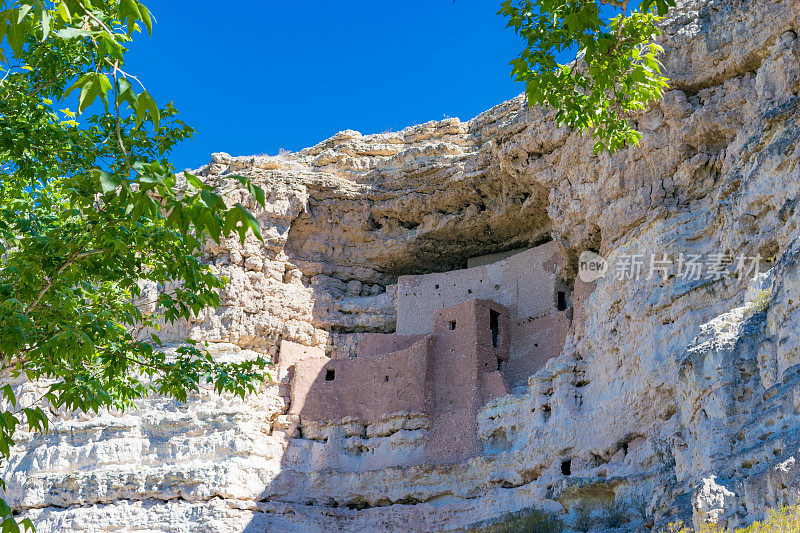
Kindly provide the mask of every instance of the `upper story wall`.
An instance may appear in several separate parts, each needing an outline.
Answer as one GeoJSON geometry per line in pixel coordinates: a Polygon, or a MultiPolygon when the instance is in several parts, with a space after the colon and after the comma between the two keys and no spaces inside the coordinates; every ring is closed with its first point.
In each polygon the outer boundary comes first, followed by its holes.
{"type": "Polygon", "coordinates": [[[421,339],[425,335],[405,335],[374,333],[367,333],[362,335],[356,348],[356,353],[357,357],[367,357],[375,355],[380,355],[407,349],[421,339]]]}
{"type": "Polygon", "coordinates": [[[494,263],[449,272],[408,276],[401,276],[398,281],[397,312],[397,333],[403,335],[430,333],[433,329],[435,311],[474,299],[492,300],[507,307],[512,317],[537,317],[548,313],[557,306],[557,267],[562,261],[559,247],[554,241],[516,254],[494,263]]]}

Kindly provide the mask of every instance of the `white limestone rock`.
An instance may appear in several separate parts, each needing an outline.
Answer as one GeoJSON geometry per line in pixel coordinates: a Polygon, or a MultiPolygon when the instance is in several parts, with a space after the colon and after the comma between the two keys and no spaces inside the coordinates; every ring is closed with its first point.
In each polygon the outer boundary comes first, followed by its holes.
{"type": "MultiPolygon", "coordinates": [[[[47,436],[21,435],[13,460],[1,469],[9,487],[4,496],[34,519],[40,531],[265,531],[456,530],[530,505],[558,513],[570,524],[582,507],[601,518],[613,501],[629,503],[625,530],[709,519],[740,526],[762,517],[768,507],[795,502],[800,492],[800,474],[795,466],[800,448],[800,281],[797,201],[800,196],[800,1],[684,0],[664,21],[665,68],[673,83],[663,100],[635,119],[644,135],[640,148],[595,156],[590,139],[555,126],[553,112],[527,108],[520,97],[501,104],[464,123],[453,118],[375,136],[346,131],[303,151],[270,157],[233,157],[219,152],[197,173],[233,200],[252,208],[261,222],[266,242],[229,240],[207,246],[205,260],[229,280],[220,309],[165,329],[163,338],[207,340],[221,357],[274,356],[282,339],[350,355],[360,333],[394,331],[397,276],[461,268],[470,257],[530,246],[552,237],[572,260],[589,248],[611,260],[638,253],[763,255],[768,273],[751,286],[734,278],[693,281],[679,278],[601,279],[587,301],[587,313],[560,353],[514,394],[492,401],[479,412],[476,426],[487,453],[459,465],[386,468],[379,462],[390,453],[416,453],[424,427],[416,416],[370,428],[344,424],[318,431],[286,415],[285,372],[275,369],[275,382],[243,402],[204,391],[184,404],[158,399],[142,401],[137,411],[89,417],[58,416],[47,436]],[[268,192],[267,207],[259,208],[228,174],[248,174],[268,192]]],[[[36,386],[18,383],[25,396],[35,398],[36,386]]]]}

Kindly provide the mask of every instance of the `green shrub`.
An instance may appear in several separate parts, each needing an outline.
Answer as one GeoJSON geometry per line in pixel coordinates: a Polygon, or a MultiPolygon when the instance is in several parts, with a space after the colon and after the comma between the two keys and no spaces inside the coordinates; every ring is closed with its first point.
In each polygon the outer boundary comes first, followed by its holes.
{"type": "Polygon", "coordinates": [[[754,315],[766,311],[769,306],[772,297],[772,293],[770,289],[764,289],[759,291],[753,300],[751,309],[754,315]]]}
{"type": "Polygon", "coordinates": [[[736,531],[740,533],[800,533],[800,507],[796,506],[784,506],[778,509],[772,509],[768,511],[763,522],[756,522],[745,528],[736,531]]]}
{"type": "Polygon", "coordinates": [[[675,524],[669,524],[668,533],[722,533],[727,531],[731,533],[800,533],[800,507],[796,506],[783,506],[777,509],[772,509],[767,512],[763,521],[755,522],[749,526],[744,528],[738,528],[734,530],[727,530],[719,526],[712,524],[705,524],[698,529],[686,527],[681,523],[675,524]]]}
{"type": "Polygon", "coordinates": [[[519,511],[508,513],[499,518],[476,524],[467,531],[478,533],[560,533],[563,529],[563,521],[554,513],[547,512],[534,508],[527,508],[519,511]]]}

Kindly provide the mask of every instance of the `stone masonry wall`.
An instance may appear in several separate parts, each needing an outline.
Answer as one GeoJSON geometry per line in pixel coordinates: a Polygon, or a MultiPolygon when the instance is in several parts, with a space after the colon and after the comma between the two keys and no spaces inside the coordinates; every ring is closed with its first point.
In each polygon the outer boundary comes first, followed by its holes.
{"type": "MultiPolygon", "coordinates": [[[[575,284],[572,298],[583,298],[583,309],[562,350],[513,394],[489,401],[477,414],[478,438],[486,454],[442,467],[392,467],[388,459],[421,457],[430,422],[418,413],[389,416],[365,425],[351,421],[302,427],[287,412],[286,375],[276,366],[273,383],[243,402],[205,390],[183,404],[156,398],[141,401],[138,411],[86,417],[59,415],[46,436],[20,438],[12,462],[2,465],[8,501],[33,517],[39,532],[133,530],[183,532],[420,530],[451,531],[528,506],[556,512],[572,525],[581,509],[600,517],[613,500],[629,505],[624,529],[663,527],[671,521],[713,518],[734,526],[760,518],[767,508],[800,497],[798,393],[800,277],[797,200],[800,195],[800,2],[796,0],[681,0],[663,22],[664,67],[672,82],[663,100],[634,119],[643,134],[642,146],[612,155],[593,153],[591,139],[555,126],[551,111],[527,108],[521,98],[505,102],[471,120],[446,119],[376,136],[346,131],[298,153],[248,158],[217,154],[199,173],[230,198],[253,205],[229,174],[248,173],[269,192],[268,208],[257,211],[267,243],[231,241],[207,248],[206,260],[231,280],[220,309],[164,332],[176,342],[185,335],[208,342],[216,356],[233,359],[275,353],[284,339],[328,352],[352,348],[365,333],[394,333],[398,277],[463,268],[469,258],[532,246],[550,239],[565,248],[565,267],[553,273],[571,283],[576,256],[589,248],[612,260],[635,253],[763,255],[766,275],[750,282],[729,277],[695,281],[679,278],[599,279],[592,292],[575,284]]],[[[35,399],[41,389],[19,381],[22,398],[35,399]]]]}
{"type": "Polygon", "coordinates": [[[397,332],[403,334],[421,334],[430,332],[432,328],[431,318],[436,310],[475,298],[491,299],[508,307],[511,318],[510,349],[511,357],[505,374],[510,384],[524,384],[530,375],[542,367],[548,359],[561,352],[570,324],[566,311],[572,299],[558,274],[564,262],[559,245],[554,241],[506,256],[498,254],[493,256],[476,258],[481,264],[469,268],[434,274],[400,276],[397,286],[397,332]],[[561,288],[564,294],[564,309],[557,309],[557,294],[561,288]]]}

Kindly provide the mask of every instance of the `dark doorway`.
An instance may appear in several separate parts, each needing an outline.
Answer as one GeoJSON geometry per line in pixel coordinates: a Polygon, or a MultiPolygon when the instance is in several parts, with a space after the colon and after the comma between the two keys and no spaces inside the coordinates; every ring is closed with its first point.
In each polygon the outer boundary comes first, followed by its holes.
{"type": "Polygon", "coordinates": [[[567,306],[566,292],[562,291],[557,291],[557,310],[562,311],[566,310],[567,306]]]}
{"type": "Polygon", "coordinates": [[[499,345],[499,321],[500,313],[494,310],[490,310],[490,327],[492,335],[492,344],[495,349],[497,349],[499,345]]]}

